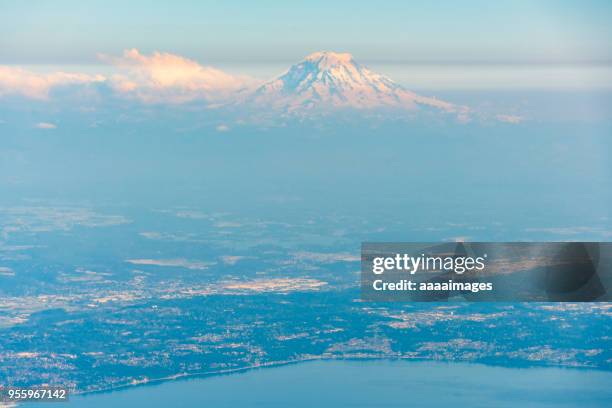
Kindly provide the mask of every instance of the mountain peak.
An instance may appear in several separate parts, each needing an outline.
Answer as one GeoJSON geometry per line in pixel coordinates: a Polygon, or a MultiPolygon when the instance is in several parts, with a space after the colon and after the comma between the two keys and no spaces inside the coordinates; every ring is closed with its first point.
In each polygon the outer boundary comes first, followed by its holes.
{"type": "Polygon", "coordinates": [[[356,62],[351,54],[323,51],[310,54],[301,61],[291,67],[283,74],[261,85],[248,99],[254,106],[263,106],[287,113],[302,113],[315,110],[326,112],[332,109],[367,109],[371,110],[386,109],[413,110],[423,107],[432,108],[451,113],[466,114],[465,107],[455,105],[433,98],[420,96],[406,89],[385,76],[374,72],[356,62]]]}
{"type": "Polygon", "coordinates": [[[354,63],[353,56],[349,53],[339,53],[327,51],[318,51],[320,52],[315,52],[305,57],[304,61],[310,62],[317,65],[322,68],[330,68],[334,66],[354,63]]]}

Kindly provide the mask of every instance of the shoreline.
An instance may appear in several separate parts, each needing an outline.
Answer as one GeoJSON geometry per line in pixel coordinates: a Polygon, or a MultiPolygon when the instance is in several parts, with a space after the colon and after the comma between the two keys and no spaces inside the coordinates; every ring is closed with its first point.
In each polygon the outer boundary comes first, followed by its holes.
{"type": "Polygon", "coordinates": [[[83,396],[115,392],[143,386],[156,385],[174,381],[201,378],[229,375],[261,369],[279,367],[315,361],[380,361],[393,362],[401,361],[424,362],[451,364],[463,364],[482,365],[492,367],[499,367],[511,369],[548,368],[553,368],[573,370],[589,370],[605,372],[612,372],[612,370],[608,370],[597,367],[544,364],[527,363],[527,362],[510,365],[505,365],[487,362],[455,360],[441,360],[424,358],[408,357],[394,357],[353,356],[341,357],[317,356],[310,357],[293,360],[286,360],[223,370],[191,373],[184,373],[151,379],[134,383],[123,384],[96,390],[92,390],[80,392],[71,392],[70,396],[83,396]]]}

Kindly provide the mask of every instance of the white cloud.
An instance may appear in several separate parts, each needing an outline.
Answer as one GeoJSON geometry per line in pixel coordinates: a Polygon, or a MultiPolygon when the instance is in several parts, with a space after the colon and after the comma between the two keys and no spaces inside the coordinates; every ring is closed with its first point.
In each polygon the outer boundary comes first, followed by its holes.
{"type": "Polygon", "coordinates": [[[40,122],[36,124],[35,127],[39,129],[56,129],[57,127],[55,124],[47,122],[40,122]]]}
{"type": "Polygon", "coordinates": [[[497,120],[505,123],[516,124],[522,123],[525,119],[521,116],[517,115],[501,114],[499,114],[495,116],[497,120]]]}
{"type": "Polygon", "coordinates": [[[175,259],[129,259],[125,261],[131,264],[138,265],[144,265],[164,267],[177,267],[184,268],[192,270],[204,270],[208,268],[209,264],[201,261],[197,261],[189,260],[181,258],[175,259]]]}
{"type": "Polygon", "coordinates": [[[7,267],[0,267],[0,276],[14,276],[15,274],[13,270],[11,268],[7,267]]]}
{"type": "Polygon", "coordinates": [[[220,221],[214,224],[214,226],[218,228],[239,228],[243,226],[242,224],[238,222],[226,221],[220,221]]]}
{"type": "Polygon", "coordinates": [[[118,57],[99,55],[100,59],[114,66],[114,73],[107,77],[100,75],[92,75],[75,72],[56,72],[38,73],[21,67],[0,65],[0,97],[7,95],[19,95],[38,100],[48,100],[53,88],[68,85],[85,85],[97,82],[108,84],[118,95],[139,100],[146,103],[181,103],[197,100],[219,103],[226,101],[237,92],[256,86],[258,82],[247,76],[235,76],[212,67],[202,65],[192,60],[174,54],[157,52],[147,55],[141,54],[137,49],[126,50],[118,57]]]}
{"type": "Polygon", "coordinates": [[[234,76],[212,67],[202,65],[192,60],[174,54],[157,52],[150,55],[141,54],[137,49],[130,49],[123,52],[122,56],[118,57],[99,55],[100,59],[116,66],[121,71],[110,78],[110,83],[113,89],[121,95],[134,98],[147,103],[182,103],[197,100],[204,100],[214,102],[224,101],[236,92],[255,84],[253,80],[245,76],[234,76]]]}
{"type": "Polygon", "coordinates": [[[351,253],[344,252],[332,253],[321,253],[315,252],[302,251],[292,254],[296,259],[302,261],[312,261],[320,263],[352,262],[357,262],[361,260],[361,256],[351,253]]]}
{"type": "Polygon", "coordinates": [[[7,66],[0,66],[0,97],[6,95],[19,95],[34,99],[43,100],[48,100],[50,90],[54,87],[77,84],[85,84],[104,81],[104,77],[100,75],[90,75],[79,73],[55,72],[40,74],[19,67],[7,66]]]}
{"type": "Polygon", "coordinates": [[[226,265],[232,266],[239,262],[240,261],[246,258],[245,256],[240,256],[226,255],[220,257],[221,261],[226,265]]]}
{"type": "Polygon", "coordinates": [[[224,124],[221,124],[217,126],[216,129],[218,132],[226,132],[230,130],[230,127],[224,124]]]}

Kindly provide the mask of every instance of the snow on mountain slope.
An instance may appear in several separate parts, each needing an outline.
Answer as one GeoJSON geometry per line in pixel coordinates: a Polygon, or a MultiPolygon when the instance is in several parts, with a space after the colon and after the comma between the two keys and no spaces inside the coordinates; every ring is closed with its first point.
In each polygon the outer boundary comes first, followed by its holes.
{"type": "Polygon", "coordinates": [[[294,65],[285,73],[259,87],[247,98],[247,102],[255,106],[270,108],[288,113],[302,113],[318,109],[325,110],[340,108],[367,109],[383,109],[387,108],[412,110],[427,107],[444,112],[456,114],[461,120],[467,120],[468,108],[434,98],[421,96],[408,90],[386,77],[372,71],[356,62],[349,53],[317,52],[308,56],[302,61],[294,65]]]}

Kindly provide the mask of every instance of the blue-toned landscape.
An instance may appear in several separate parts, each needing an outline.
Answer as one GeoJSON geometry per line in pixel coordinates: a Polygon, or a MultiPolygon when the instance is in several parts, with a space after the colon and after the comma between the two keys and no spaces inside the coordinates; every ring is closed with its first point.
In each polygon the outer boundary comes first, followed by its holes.
{"type": "Polygon", "coordinates": [[[612,237],[612,72],[609,42],[611,9],[606,3],[586,2],[499,4],[484,12],[480,1],[456,9],[450,2],[442,13],[425,5],[347,7],[348,3],[296,5],[288,6],[202,3],[144,7],[140,2],[119,6],[125,13],[113,13],[102,3],[90,5],[96,13],[73,2],[37,3],[30,9],[16,1],[0,5],[0,329],[0,386],[66,386],[73,406],[425,406],[603,407],[611,405],[612,311],[611,303],[375,303],[359,299],[361,242],[560,241],[609,241],[612,237]],[[437,20],[444,28],[436,30],[425,22],[437,20]]]}

